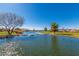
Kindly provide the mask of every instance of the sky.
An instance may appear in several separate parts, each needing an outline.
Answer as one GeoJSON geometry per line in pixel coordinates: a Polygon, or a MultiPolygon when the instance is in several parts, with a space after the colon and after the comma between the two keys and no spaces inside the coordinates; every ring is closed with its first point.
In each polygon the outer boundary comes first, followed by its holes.
{"type": "Polygon", "coordinates": [[[51,25],[52,22],[56,22],[59,26],[60,29],[64,28],[65,29],[71,29],[69,28],[74,29],[79,29],[79,4],[75,3],[74,4],[72,3],[73,4],[69,3],[24,3],[26,4],[22,3],[16,3],[12,4],[6,3],[8,4],[0,4],[0,13],[8,12],[15,13],[17,15],[24,17],[24,23],[22,27],[22,28],[31,29],[44,29],[44,27],[48,27],[46,28],[50,29],[51,25]]]}

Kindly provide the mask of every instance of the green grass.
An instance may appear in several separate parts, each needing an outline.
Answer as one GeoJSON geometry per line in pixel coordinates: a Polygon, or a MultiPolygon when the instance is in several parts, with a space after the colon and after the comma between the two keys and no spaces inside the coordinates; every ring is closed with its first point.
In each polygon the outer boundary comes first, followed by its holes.
{"type": "MultiPolygon", "coordinates": [[[[8,34],[5,30],[4,32],[0,32],[0,35],[8,35],[8,34]]],[[[12,35],[17,34],[13,32],[12,35]]]]}
{"type": "MultiPolygon", "coordinates": [[[[69,36],[79,38],[79,32],[56,32],[55,35],[69,36]]],[[[47,31],[43,31],[40,33],[47,34],[55,34],[53,32],[47,31]]]]}
{"type": "Polygon", "coordinates": [[[48,31],[43,31],[40,33],[46,34],[50,34],[52,32],[48,31]]]}

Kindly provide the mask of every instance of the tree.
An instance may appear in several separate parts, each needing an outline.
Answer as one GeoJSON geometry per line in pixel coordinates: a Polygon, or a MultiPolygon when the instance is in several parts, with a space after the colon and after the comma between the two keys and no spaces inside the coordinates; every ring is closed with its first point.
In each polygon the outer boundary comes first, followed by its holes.
{"type": "Polygon", "coordinates": [[[54,23],[51,24],[51,31],[54,32],[54,35],[57,30],[58,32],[58,24],[54,22],[54,23]]]}
{"type": "Polygon", "coordinates": [[[47,27],[46,28],[45,26],[44,31],[47,31],[47,27]]]}
{"type": "Polygon", "coordinates": [[[10,36],[13,32],[14,30],[14,29],[23,25],[23,18],[19,16],[15,15],[17,14],[9,13],[1,13],[0,16],[0,26],[4,27],[10,36]]]}

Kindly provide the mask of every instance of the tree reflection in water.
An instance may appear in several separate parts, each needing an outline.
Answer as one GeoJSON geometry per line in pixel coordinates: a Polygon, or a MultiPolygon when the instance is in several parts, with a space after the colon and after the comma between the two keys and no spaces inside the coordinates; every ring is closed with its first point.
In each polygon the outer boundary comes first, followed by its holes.
{"type": "Polygon", "coordinates": [[[8,43],[12,41],[14,37],[8,37],[10,38],[5,38],[5,43],[8,43]]]}
{"type": "Polygon", "coordinates": [[[13,41],[12,42],[13,38],[5,38],[5,42],[4,43],[0,45],[0,56],[13,56],[22,55],[22,49],[18,47],[19,43],[20,42],[15,41],[17,42],[13,41]]]}
{"type": "Polygon", "coordinates": [[[59,55],[60,55],[59,49],[57,36],[53,35],[51,36],[52,40],[51,38],[52,44],[52,55],[56,56],[59,55]]]}

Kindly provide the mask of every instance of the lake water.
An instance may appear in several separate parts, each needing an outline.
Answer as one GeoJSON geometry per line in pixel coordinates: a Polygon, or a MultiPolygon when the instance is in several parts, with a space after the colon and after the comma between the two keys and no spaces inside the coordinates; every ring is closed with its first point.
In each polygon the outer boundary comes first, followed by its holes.
{"type": "Polygon", "coordinates": [[[0,53],[1,57],[2,55],[6,56],[4,55],[11,56],[9,55],[14,56],[20,55],[19,56],[21,55],[22,56],[70,56],[75,55],[73,56],[78,55],[79,55],[79,38],[75,38],[64,36],[60,36],[46,35],[43,34],[41,35],[42,34],[36,35],[36,32],[35,35],[25,36],[16,36],[12,38],[0,39],[0,53]]]}

